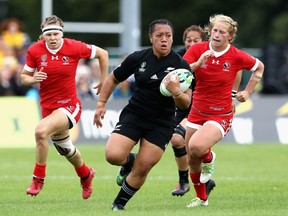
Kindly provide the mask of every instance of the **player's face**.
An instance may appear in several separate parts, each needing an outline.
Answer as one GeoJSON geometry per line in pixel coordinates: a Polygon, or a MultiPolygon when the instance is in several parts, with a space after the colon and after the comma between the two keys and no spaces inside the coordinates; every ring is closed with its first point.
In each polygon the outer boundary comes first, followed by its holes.
{"type": "Polygon", "coordinates": [[[216,22],[213,27],[211,31],[211,43],[213,50],[218,51],[223,51],[228,45],[231,38],[231,37],[228,31],[227,30],[227,25],[224,23],[220,22],[216,22]]]}
{"type": "Polygon", "coordinates": [[[173,33],[171,28],[169,25],[157,24],[156,23],[154,32],[150,36],[150,41],[152,44],[154,54],[159,58],[165,56],[169,54],[171,50],[173,41],[173,33]]]}
{"type": "Polygon", "coordinates": [[[48,33],[47,33],[43,35],[43,36],[46,41],[46,43],[49,48],[50,49],[54,50],[60,48],[62,41],[63,33],[59,31],[53,31],[48,33]]]}
{"type": "Polygon", "coordinates": [[[201,33],[197,31],[189,31],[186,36],[185,40],[185,44],[184,44],[187,51],[193,44],[195,44],[203,41],[201,37],[201,33]]]}

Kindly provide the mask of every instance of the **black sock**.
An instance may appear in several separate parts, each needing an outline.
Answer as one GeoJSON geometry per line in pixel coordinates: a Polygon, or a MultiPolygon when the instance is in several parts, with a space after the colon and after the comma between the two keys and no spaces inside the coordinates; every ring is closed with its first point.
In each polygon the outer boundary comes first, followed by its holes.
{"type": "Polygon", "coordinates": [[[123,167],[125,172],[130,172],[133,166],[135,157],[133,157],[135,156],[131,153],[130,152],[127,158],[127,162],[121,167],[123,167]]]}
{"type": "Polygon", "coordinates": [[[123,206],[123,208],[126,204],[133,196],[139,189],[136,189],[132,187],[128,184],[126,180],[125,180],[117,196],[114,201],[115,204],[118,204],[123,206]]]}
{"type": "Polygon", "coordinates": [[[189,170],[182,171],[178,170],[179,176],[179,182],[189,183],[189,170]]]}

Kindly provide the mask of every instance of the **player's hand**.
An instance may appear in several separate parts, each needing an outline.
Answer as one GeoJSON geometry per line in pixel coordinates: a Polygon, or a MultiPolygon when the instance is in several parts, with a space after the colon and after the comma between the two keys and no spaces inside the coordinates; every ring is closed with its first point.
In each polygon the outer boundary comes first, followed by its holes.
{"type": "Polygon", "coordinates": [[[39,83],[43,81],[47,78],[47,72],[46,74],[43,70],[43,66],[40,70],[40,71],[35,72],[33,76],[33,82],[34,84],[39,83]]]}
{"type": "Polygon", "coordinates": [[[204,65],[206,61],[210,58],[214,56],[214,51],[210,50],[208,50],[203,53],[202,54],[198,60],[198,62],[200,66],[204,65]]]}
{"type": "Polygon", "coordinates": [[[249,98],[250,95],[249,95],[248,91],[244,90],[245,91],[239,91],[236,95],[236,99],[240,102],[246,102],[249,98]]]}
{"type": "Polygon", "coordinates": [[[164,81],[165,88],[173,95],[175,95],[179,94],[180,91],[181,93],[179,78],[177,75],[170,73],[164,81]]]}
{"type": "Polygon", "coordinates": [[[93,87],[93,89],[97,89],[96,94],[97,95],[99,95],[100,92],[103,84],[103,82],[99,82],[96,86],[93,87]]]}
{"type": "Polygon", "coordinates": [[[94,120],[93,125],[96,125],[97,127],[98,128],[103,126],[102,121],[104,118],[104,114],[105,116],[106,110],[105,103],[103,102],[98,101],[97,104],[96,110],[94,116],[94,120]]]}

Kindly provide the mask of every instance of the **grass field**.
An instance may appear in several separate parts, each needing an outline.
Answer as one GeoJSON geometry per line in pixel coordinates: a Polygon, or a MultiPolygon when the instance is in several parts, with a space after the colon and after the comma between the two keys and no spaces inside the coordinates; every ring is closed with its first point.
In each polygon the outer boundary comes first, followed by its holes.
{"type": "Polygon", "coordinates": [[[30,182],[35,159],[34,149],[0,149],[0,216],[8,216],[29,216],[49,216],[76,216],[81,215],[85,216],[108,215],[140,215],[155,216],[170,215],[237,216],[251,215],[271,216],[288,215],[288,173],[287,169],[288,153],[288,146],[277,144],[238,145],[234,144],[218,144],[213,148],[217,154],[216,168],[213,178],[217,184],[216,188],[211,192],[209,199],[209,206],[190,209],[185,207],[195,195],[193,189],[183,197],[172,197],[171,192],[178,180],[177,170],[172,151],[170,145],[159,164],[155,166],[144,185],[126,205],[126,211],[118,212],[111,212],[111,205],[120,188],[116,185],[115,179],[118,168],[110,165],[104,159],[104,145],[78,145],[87,164],[93,166],[97,172],[93,184],[94,191],[91,198],[87,200],[81,199],[81,189],[79,180],[72,167],[62,157],[57,155],[56,151],[52,146],[50,149],[47,170],[47,176],[43,190],[37,197],[26,196],[25,191],[30,182]]]}

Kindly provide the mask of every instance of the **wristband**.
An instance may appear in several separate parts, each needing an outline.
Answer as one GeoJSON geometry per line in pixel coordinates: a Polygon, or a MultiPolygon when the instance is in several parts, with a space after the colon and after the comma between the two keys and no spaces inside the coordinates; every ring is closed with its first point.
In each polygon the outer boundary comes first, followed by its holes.
{"type": "Polygon", "coordinates": [[[236,98],[237,90],[232,90],[231,97],[232,95],[232,100],[235,100],[236,98]]]}

